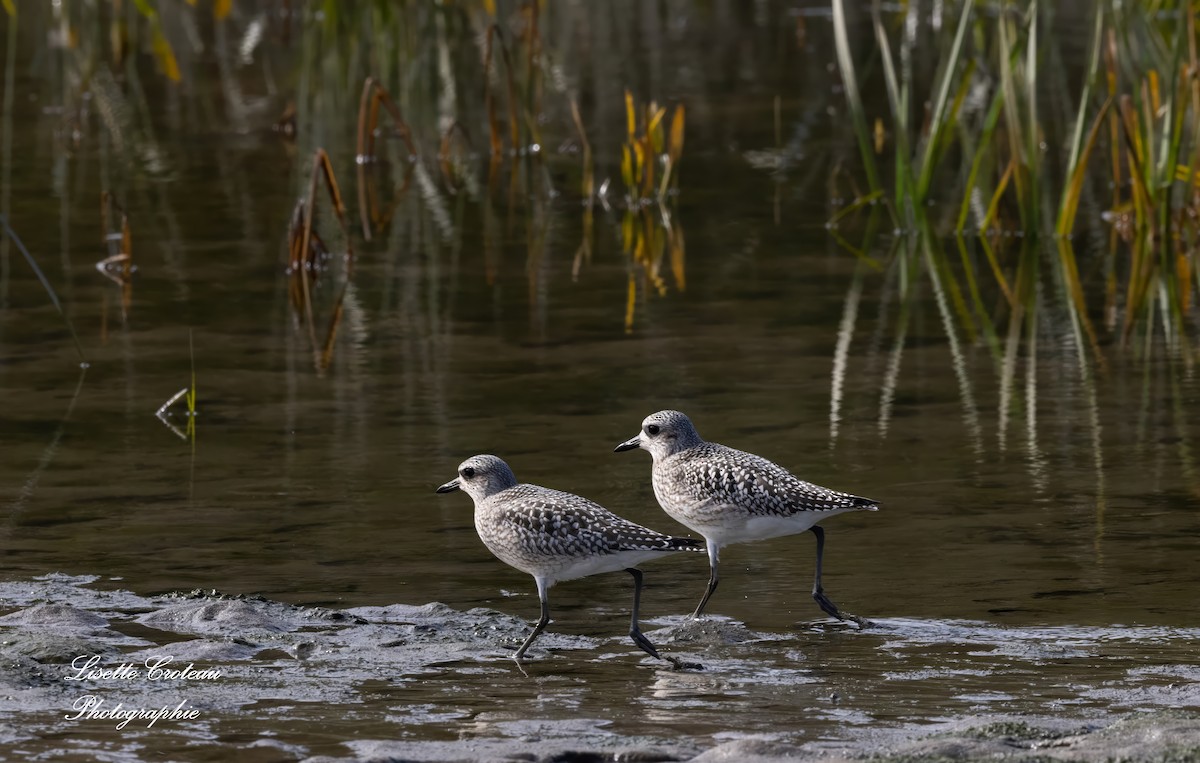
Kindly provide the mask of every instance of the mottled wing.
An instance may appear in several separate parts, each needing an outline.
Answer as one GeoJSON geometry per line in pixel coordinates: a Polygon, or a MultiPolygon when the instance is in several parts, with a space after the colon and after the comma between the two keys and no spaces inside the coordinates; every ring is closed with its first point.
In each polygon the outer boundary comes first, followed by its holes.
{"type": "Polygon", "coordinates": [[[506,506],[501,510],[501,520],[510,527],[526,550],[540,555],[575,556],[606,554],[632,550],[660,550],[667,552],[702,546],[702,541],[668,536],[619,517],[601,506],[578,495],[527,484],[521,484],[504,492],[506,506]]]}
{"type": "Polygon", "coordinates": [[[806,511],[872,510],[877,506],[876,501],[828,489],[800,479],[775,463],[756,455],[713,443],[705,443],[686,452],[690,456],[682,465],[685,484],[696,500],[710,500],[740,507],[752,515],[771,516],[787,516],[806,511]]]}

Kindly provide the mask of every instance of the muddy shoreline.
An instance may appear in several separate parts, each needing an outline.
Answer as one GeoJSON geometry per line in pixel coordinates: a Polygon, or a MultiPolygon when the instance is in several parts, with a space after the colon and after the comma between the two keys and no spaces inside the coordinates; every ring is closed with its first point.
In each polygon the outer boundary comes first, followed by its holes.
{"type": "MultiPolygon", "coordinates": [[[[1190,760],[1200,758],[1200,681],[1163,682],[1153,697],[1144,686],[1077,686],[1078,693],[1108,692],[1111,711],[1072,711],[1060,704],[1043,714],[976,714],[885,723],[857,719],[853,702],[832,691],[821,700],[847,721],[819,739],[746,727],[731,711],[726,732],[688,735],[677,719],[664,720],[660,734],[628,733],[623,724],[571,706],[570,697],[595,674],[646,682],[658,697],[717,681],[812,685],[821,694],[820,664],[803,664],[792,673],[766,672],[744,653],[793,648],[794,634],[756,633],[737,622],[715,618],[647,626],[651,638],[672,654],[703,663],[707,670],[685,675],[635,655],[635,647],[620,640],[547,631],[520,677],[504,646],[519,643],[530,625],[519,618],[482,607],[459,611],[437,603],[337,610],[294,606],[257,597],[226,596],[211,590],[144,597],[93,577],[56,574],[32,580],[0,584],[0,718],[0,753],[132,761],[148,758],[214,759],[245,749],[254,760],[654,760],[699,761],[1003,759],[1008,760],[1190,760]],[[514,696],[481,700],[502,683],[517,687],[514,696]]],[[[916,643],[922,637],[896,629],[890,640],[916,643]]]]}

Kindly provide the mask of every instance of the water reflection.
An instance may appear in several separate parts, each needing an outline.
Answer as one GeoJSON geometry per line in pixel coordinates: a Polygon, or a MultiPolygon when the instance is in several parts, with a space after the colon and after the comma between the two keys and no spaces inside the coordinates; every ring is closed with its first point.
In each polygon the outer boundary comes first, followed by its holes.
{"type": "MultiPolygon", "coordinates": [[[[1188,409],[1191,364],[1175,342],[1159,364],[1154,343],[1141,345],[1145,374],[1097,367],[1085,311],[1035,265],[1031,245],[980,239],[945,241],[935,232],[880,240],[878,207],[866,205],[841,216],[834,234],[854,256],[795,256],[781,238],[764,243],[764,219],[788,237],[807,237],[845,189],[845,147],[827,113],[839,107],[827,86],[795,105],[766,76],[728,113],[714,116],[736,88],[720,74],[719,60],[752,48],[742,77],[762,77],[780,47],[757,46],[784,17],[745,15],[726,3],[711,9],[726,25],[711,40],[714,56],[647,11],[630,12],[646,40],[633,65],[597,52],[565,53],[581,28],[620,50],[613,9],[582,7],[538,19],[531,8],[414,8],[372,25],[349,11],[323,25],[239,8],[201,33],[190,20],[163,20],[185,88],[171,90],[156,58],[140,60],[81,30],[110,29],[109,9],[62,4],[33,10],[21,24],[7,24],[8,56],[42,38],[53,41],[24,82],[8,66],[6,77],[45,104],[28,133],[6,113],[5,138],[46,149],[30,166],[58,195],[59,205],[31,215],[29,225],[44,231],[38,252],[61,251],[58,280],[81,316],[100,316],[98,334],[126,366],[128,416],[151,415],[179,386],[175,380],[142,391],[133,381],[157,372],[147,353],[169,350],[177,379],[183,326],[208,323],[197,340],[232,347],[211,375],[224,375],[257,355],[264,380],[213,385],[245,406],[277,392],[289,400],[288,432],[328,399],[335,406],[323,424],[355,433],[345,450],[372,449],[371,420],[394,399],[396,416],[431,428],[420,435],[453,451],[459,410],[491,376],[465,359],[488,356],[504,374],[534,371],[527,389],[494,392],[526,412],[564,370],[600,360],[595,348],[578,346],[618,326],[632,341],[603,354],[603,365],[628,370],[643,351],[671,367],[612,393],[589,389],[586,395],[608,403],[657,395],[721,407],[782,408],[772,396],[719,395],[750,377],[816,394],[779,364],[775,329],[814,319],[799,341],[818,346],[802,367],[821,369],[830,429],[822,439],[829,467],[861,445],[863,420],[885,442],[912,436],[921,395],[941,395],[940,377],[953,380],[958,426],[976,473],[1018,451],[1033,495],[1053,496],[1060,463],[1086,463],[1097,528],[1103,528],[1113,442],[1133,442],[1140,456],[1169,465],[1192,492],[1197,482],[1188,409]],[[628,148],[632,187],[659,189],[652,154],[669,150],[650,125],[667,126],[671,114],[652,107],[632,143],[623,73],[636,70],[662,102],[687,94],[689,146],[700,166],[680,176],[678,191],[652,203],[616,198],[628,148]],[[120,287],[121,326],[109,321],[111,293],[73,276],[73,258],[95,256],[87,235],[100,189],[124,201],[138,229],[138,274],[133,271],[126,209],[111,210],[102,272],[120,287]],[[334,205],[312,202],[314,179],[356,172],[361,252],[336,241],[334,205]],[[721,362],[739,342],[771,363],[733,352],[751,370],[733,375],[721,362]],[[211,36],[212,72],[180,31],[211,36]],[[766,293],[824,311],[804,318],[760,298],[766,293]],[[271,129],[291,102],[294,142],[271,129]],[[843,191],[826,197],[811,187],[818,178],[838,177],[843,191]],[[488,29],[505,30],[505,46],[484,57],[488,29]],[[270,310],[229,306],[234,290],[270,310]],[[289,218],[298,250],[279,254],[289,218]],[[704,339],[686,351],[661,337],[704,339]],[[154,326],[172,328],[170,340],[147,335],[154,326]],[[1124,410],[1136,411],[1136,426],[1115,420],[1124,410]],[[330,379],[329,387],[311,386],[304,373],[330,379]],[[826,273],[813,291],[797,281],[826,273]],[[559,355],[523,349],[572,346],[559,355]],[[306,160],[324,150],[320,173],[306,160]],[[382,378],[390,394],[371,396],[382,378]],[[271,342],[245,339],[266,330],[271,342]]],[[[809,34],[780,45],[811,64],[830,52],[809,34]]],[[[131,35],[158,34],[134,14],[131,35]]],[[[568,392],[555,392],[562,407],[579,411],[568,392]]],[[[0,288],[26,287],[9,272],[0,288]]],[[[1064,269],[1076,256],[1059,250],[1064,269]]]]}
{"type": "MultiPolygon", "coordinates": [[[[412,4],[382,15],[344,10],[326,23],[244,2],[213,23],[183,2],[163,23],[183,84],[165,79],[137,8],[122,6],[131,38],[118,59],[108,46],[112,4],[25,4],[20,24],[5,21],[13,110],[5,110],[5,200],[81,336],[94,370],[75,385],[74,354],[34,275],[0,251],[0,392],[7,455],[0,467],[0,531],[14,577],[59,570],[116,577],[140,594],[202,587],[340,607],[444,601],[459,609],[491,606],[519,619],[531,610],[518,581],[488,561],[462,508],[432,502],[432,477],[480,449],[508,453],[530,479],[589,495],[645,524],[668,531],[640,464],[611,460],[607,446],[648,410],[675,406],[702,414],[715,436],[769,456],[810,479],[882,498],[879,517],[830,529],[827,573],[850,601],[889,628],[860,637],[818,624],[805,585],[813,560],[788,542],[730,549],[727,563],[746,569],[729,580],[719,613],[777,640],[713,646],[710,674],[655,673],[630,664],[623,646],[574,638],[523,676],[490,651],[362,695],[367,675],[338,687],[339,696],[360,697],[374,738],[518,735],[577,722],[590,734],[687,736],[696,740],[749,731],[841,740],[848,725],[920,722],[985,706],[1034,711],[1030,685],[1100,711],[1127,676],[1171,699],[1165,674],[1188,659],[1195,523],[1195,369],[1184,350],[1133,331],[1121,355],[1104,305],[1080,312],[1063,277],[1077,253],[1081,279],[1104,274],[1090,229],[1066,255],[1054,244],[890,232],[879,203],[846,210],[853,148],[819,12],[722,0],[699,7],[687,2],[544,5],[537,23],[517,4],[412,4]],[[677,190],[649,203],[622,198],[627,84],[638,99],[687,104],[687,144],[677,190]],[[104,189],[120,200],[137,236],[137,265],[116,286],[96,276],[98,199],[104,189]],[[194,357],[200,425],[184,445],[152,416],[186,381],[194,357]],[[368,75],[387,89],[404,125],[388,109],[366,134],[358,117],[368,75]],[[309,210],[318,148],[347,192],[345,236],[320,174],[309,210]],[[494,23],[504,28],[516,96],[498,48],[484,77],[484,36],[494,23]],[[1120,653],[1099,679],[1093,669],[1111,643],[1120,653]],[[487,98],[494,104],[501,148],[494,152],[487,98]]],[[[682,562],[647,571],[647,607],[665,618],[686,611],[704,570],[682,562]]],[[[574,634],[610,632],[619,599],[601,583],[562,593],[574,634]]],[[[311,727],[341,723],[315,702],[288,733],[316,747],[311,727]]],[[[221,719],[216,733],[257,723],[244,717],[221,719]]]]}
{"type": "Polygon", "coordinates": [[[634,330],[636,309],[639,293],[644,301],[652,292],[665,297],[669,289],[664,273],[669,267],[675,291],[682,293],[686,289],[684,233],[681,224],[673,223],[670,211],[660,203],[651,207],[644,207],[638,211],[626,211],[622,221],[622,250],[630,259],[629,285],[625,313],[625,332],[630,333],[634,330]]]}

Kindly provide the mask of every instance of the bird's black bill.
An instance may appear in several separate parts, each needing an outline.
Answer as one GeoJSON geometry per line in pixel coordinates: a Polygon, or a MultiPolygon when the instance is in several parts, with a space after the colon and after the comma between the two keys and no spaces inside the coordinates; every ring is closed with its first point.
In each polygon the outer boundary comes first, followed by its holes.
{"type": "Polygon", "coordinates": [[[458,479],[455,479],[438,487],[435,492],[440,494],[454,491],[460,489],[460,483],[458,479]]]}
{"type": "Polygon", "coordinates": [[[632,438],[622,443],[615,447],[614,452],[622,452],[638,448],[640,445],[640,435],[632,438]]]}

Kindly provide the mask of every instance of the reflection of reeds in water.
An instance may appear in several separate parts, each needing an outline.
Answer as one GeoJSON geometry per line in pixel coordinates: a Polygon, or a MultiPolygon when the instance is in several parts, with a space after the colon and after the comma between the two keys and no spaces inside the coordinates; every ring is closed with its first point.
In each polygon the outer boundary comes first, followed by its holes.
{"type": "MultiPolygon", "coordinates": [[[[304,80],[297,95],[294,129],[301,147],[310,133],[320,132],[329,157],[339,157],[338,106],[355,61],[368,59],[380,67],[361,87],[355,147],[360,227],[365,241],[398,233],[387,230],[397,214],[407,216],[398,231],[432,224],[442,240],[458,240],[465,204],[477,204],[483,218],[482,275],[490,285],[498,281],[503,243],[524,240],[531,317],[544,316],[548,298],[548,233],[554,209],[547,201],[563,194],[549,164],[559,173],[564,160],[548,154],[543,140],[578,145],[582,230],[571,267],[573,278],[579,279],[592,257],[596,200],[610,210],[604,188],[596,192],[596,148],[588,134],[577,96],[562,78],[563,50],[546,45],[539,3],[518,3],[508,12],[494,6],[448,6],[437,11],[413,7],[400,14],[373,17],[369,34],[361,35],[362,15],[345,8],[302,34],[305,69],[319,74],[304,80]],[[403,140],[407,158],[386,157],[380,137],[390,134],[403,140]],[[437,82],[436,98],[413,84],[437,82]],[[404,175],[389,194],[388,170],[404,175]],[[397,71],[382,54],[383,50],[403,63],[397,71]],[[437,155],[423,153],[420,146],[439,146],[437,155]],[[472,141],[472,134],[486,134],[486,141],[472,141]]],[[[683,149],[684,107],[670,110],[651,104],[636,111],[630,97],[625,111],[630,126],[624,148],[629,158],[621,173],[630,180],[625,199],[635,213],[646,203],[666,204],[669,192],[678,185],[678,166],[683,149]]],[[[658,276],[660,252],[666,251],[682,288],[683,236],[669,209],[647,214],[639,227],[644,243],[627,234],[624,238],[633,266],[646,274],[650,286],[658,276]]],[[[293,282],[295,305],[304,302],[303,282],[293,282]]]]}
{"type": "MultiPolygon", "coordinates": [[[[1090,456],[1094,482],[1094,528],[1099,552],[1107,501],[1105,425],[1102,421],[1102,401],[1086,345],[1071,336],[1068,294],[1037,275],[1035,244],[1026,244],[1015,256],[1025,263],[1025,271],[1011,283],[1021,297],[995,347],[984,340],[969,343],[948,285],[961,278],[964,266],[951,267],[939,262],[938,239],[928,235],[897,238],[880,285],[884,291],[880,314],[875,320],[882,340],[878,343],[857,339],[864,318],[860,303],[870,269],[860,261],[846,295],[834,358],[830,402],[830,448],[836,447],[846,412],[874,406],[879,437],[907,436],[893,416],[907,377],[918,376],[921,386],[938,384],[937,377],[953,378],[958,394],[962,434],[975,467],[985,470],[1012,453],[1022,459],[1032,488],[1040,494],[1051,495],[1062,488],[1050,465],[1079,451],[1090,456]],[[928,336],[913,329],[932,327],[922,316],[937,315],[936,330],[945,348],[932,349],[928,336]],[[928,359],[943,354],[947,372],[929,369],[928,359]],[[878,379],[876,385],[847,385],[852,379],[878,379]]],[[[977,248],[964,241],[964,258],[981,258],[977,248]]],[[[994,288],[983,291],[995,304],[1008,305],[994,288]]]]}
{"type": "MultiPolygon", "coordinates": [[[[614,154],[627,206],[635,212],[648,203],[665,205],[637,224],[643,243],[632,234],[623,237],[634,273],[644,274],[648,292],[662,289],[659,260],[672,262],[678,288],[683,287],[683,235],[667,202],[678,185],[678,166],[682,156],[685,112],[683,107],[637,106],[625,92],[626,141],[596,145],[594,123],[585,128],[585,108],[571,70],[580,68],[570,44],[575,38],[574,25],[587,26],[597,19],[607,23],[611,8],[549,9],[538,2],[404,6],[395,13],[374,13],[343,6],[329,11],[321,24],[302,24],[299,68],[312,74],[300,79],[292,123],[300,153],[322,146],[340,171],[345,135],[336,125],[345,119],[347,89],[359,94],[355,143],[359,226],[366,241],[385,237],[405,251],[412,243],[398,244],[399,230],[435,230],[440,241],[458,241],[461,222],[475,204],[482,217],[482,267],[476,269],[491,286],[500,278],[504,245],[523,241],[531,318],[542,324],[550,299],[545,276],[552,271],[551,223],[558,209],[548,201],[564,194],[559,179],[565,164],[582,198],[582,230],[570,268],[578,280],[593,257],[596,201],[610,211],[606,185],[597,182],[597,158],[614,154]],[[402,139],[408,157],[386,156],[384,135],[402,139]],[[373,69],[365,84],[360,73],[364,63],[373,69]],[[557,36],[557,46],[545,39],[547,33],[557,36]],[[388,172],[404,179],[391,184],[388,172]],[[438,147],[436,155],[422,147],[438,147]]],[[[596,106],[597,95],[590,91],[591,108],[611,115],[617,103],[596,106]]],[[[599,133],[610,137],[613,131],[600,125],[599,133]]]]}
{"type": "Polygon", "coordinates": [[[592,247],[593,243],[595,195],[594,162],[591,147],[576,100],[572,99],[570,104],[572,117],[578,133],[582,150],[582,174],[580,191],[584,201],[581,242],[576,252],[572,268],[572,278],[577,281],[582,266],[591,262],[592,247]]]}
{"type": "Polygon", "coordinates": [[[96,269],[119,286],[121,290],[121,301],[122,319],[127,320],[132,298],[132,276],[135,269],[133,262],[132,236],[127,214],[110,192],[104,191],[101,196],[102,237],[106,252],[106,256],[95,264],[96,269]],[[119,229],[114,229],[112,222],[119,218],[120,222],[119,229]]]}
{"type": "Polygon", "coordinates": [[[302,315],[314,357],[314,364],[319,372],[328,367],[343,313],[343,302],[350,280],[353,253],[345,217],[345,209],[329,157],[322,148],[314,153],[307,194],[297,204],[289,227],[288,242],[289,293],[294,310],[302,315]],[[331,255],[315,227],[314,218],[317,209],[318,185],[322,179],[345,242],[344,260],[346,264],[346,272],[340,289],[331,311],[323,344],[318,346],[313,305],[313,288],[319,276],[329,268],[331,255]]]}
{"type": "MultiPolygon", "coordinates": [[[[1197,286],[1195,274],[1200,243],[1200,59],[1197,53],[1197,6],[1187,3],[1162,16],[1160,4],[1101,2],[1091,6],[1090,45],[1079,92],[1070,93],[1062,62],[1065,55],[1054,27],[1062,8],[1036,0],[1007,6],[997,15],[984,15],[977,4],[963,3],[941,29],[924,22],[914,3],[888,17],[875,0],[870,19],[884,92],[891,170],[882,172],[861,91],[870,72],[857,70],[843,1],[833,0],[835,43],[868,190],[834,217],[841,225],[875,196],[882,199],[902,238],[883,263],[903,274],[895,291],[901,306],[892,324],[894,337],[880,389],[879,432],[886,434],[917,283],[933,291],[959,389],[967,431],[978,455],[983,453],[980,397],[967,370],[975,347],[991,360],[998,384],[994,401],[996,447],[1002,452],[1014,449],[1013,424],[1020,420],[1025,457],[1033,485],[1050,490],[1047,443],[1038,423],[1050,366],[1056,389],[1070,384],[1079,403],[1096,474],[1096,538],[1103,532],[1106,482],[1099,386],[1117,357],[1162,361],[1145,365],[1147,376],[1162,368],[1174,385],[1194,365],[1197,286]],[[1079,230],[1087,232],[1088,250],[1079,246],[1079,230]]],[[[857,277],[846,300],[831,393],[831,443],[836,441],[845,396],[844,381],[862,285],[857,277]]],[[[1190,481],[1195,484],[1193,455],[1184,441],[1178,454],[1190,481]]],[[[874,246],[853,247],[837,238],[861,259],[874,246]]]]}
{"type": "Polygon", "coordinates": [[[197,397],[194,341],[191,330],[189,333],[189,356],[191,369],[190,384],[177,392],[165,401],[155,413],[156,417],[175,434],[182,439],[191,441],[194,449],[196,430],[195,426],[197,397]],[[185,431],[181,431],[170,419],[172,407],[181,399],[185,400],[187,422],[185,431]]]}
{"type": "MultiPolygon", "coordinates": [[[[0,165],[0,215],[7,219],[11,214],[11,181],[14,113],[17,35],[19,25],[16,10],[11,0],[5,0],[4,8],[7,14],[7,33],[3,85],[3,100],[0,104],[0,165]]],[[[7,304],[10,267],[10,253],[9,236],[0,236],[0,304],[7,304]]]]}
{"type": "Polygon", "coordinates": [[[630,259],[625,318],[625,330],[628,334],[633,330],[639,293],[644,298],[652,292],[664,297],[669,291],[664,273],[669,268],[676,291],[682,292],[686,289],[685,266],[685,243],[682,227],[672,219],[670,212],[665,206],[655,205],[625,211],[622,223],[622,249],[630,259]]]}
{"type": "Polygon", "coordinates": [[[665,126],[667,109],[652,102],[638,109],[631,93],[625,90],[626,140],[622,147],[621,176],[625,187],[627,208],[622,219],[622,249],[630,259],[625,318],[625,332],[632,333],[639,291],[643,296],[654,293],[664,296],[668,289],[663,273],[663,260],[667,260],[677,291],[686,290],[685,267],[685,245],[682,227],[673,221],[667,194],[673,183],[678,183],[677,167],[683,150],[685,113],[682,103],[675,107],[668,132],[665,126]]]}
{"type": "MultiPolygon", "coordinates": [[[[394,134],[403,140],[409,153],[410,160],[418,156],[418,152],[413,142],[410,129],[386,89],[371,76],[364,81],[358,114],[357,146],[356,159],[360,214],[363,236],[369,242],[372,237],[372,230],[386,226],[398,203],[394,202],[386,212],[380,210],[372,170],[378,161],[376,145],[376,138],[380,105],[384,107],[392,119],[394,134]]],[[[411,160],[410,170],[406,172],[404,186],[398,193],[402,195],[407,188],[411,178],[411,160]]]]}
{"type": "MultiPolygon", "coordinates": [[[[881,197],[903,237],[889,259],[902,273],[894,338],[880,392],[879,432],[886,434],[916,283],[927,282],[933,291],[959,389],[965,426],[978,459],[985,453],[980,401],[968,369],[975,346],[990,356],[998,383],[994,402],[996,447],[1002,452],[1013,448],[1012,423],[1022,421],[1024,457],[1033,486],[1043,491],[1052,485],[1039,417],[1047,364],[1056,370],[1055,385],[1074,384],[1095,472],[1095,532],[1098,557],[1104,528],[1106,479],[1097,373],[1105,374],[1116,350],[1147,359],[1158,348],[1190,369],[1194,352],[1185,334],[1195,311],[1195,270],[1200,230],[1200,94],[1194,5],[1188,4],[1165,24],[1148,5],[1096,3],[1082,90],[1072,99],[1058,67],[1045,65],[1062,55],[1053,32],[1054,9],[1035,0],[987,17],[968,2],[942,31],[924,25],[911,4],[903,13],[897,56],[893,55],[894,28],[874,1],[871,16],[890,116],[893,191],[885,193],[859,87],[842,1],[833,0],[838,58],[871,196],[881,197]],[[933,82],[924,120],[911,119],[922,81],[933,82]],[[1099,246],[1079,258],[1074,233],[1082,226],[1099,246]],[[922,75],[917,49],[938,51],[927,77],[922,75]],[[947,201],[958,207],[955,221],[934,217],[947,201]],[[1072,351],[1064,355],[1060,341],[1043,350],[1042,337],[1064,338],[1072,351]],[[1041,108],[1047,96],[1059,110],[1041,108]],[[1065,145],[1062,157],[1048,147],[1065,145]]],[[[844,393],[845,361],[861,288],[857,279],[847,299],[831,398],[831,443],[836,442],[844,393]]],[[[1189,448],[1179,448],[1186,473],[1194,472],[1189,448]]],[[[835,222],[864,206],[865,192],[835,222]]],[[[848,248],[861,257],[873,247],[848,248]]]]}
{"type": "MultiPolygon", "coordinates": [[[[134,216],[142,242],[162,242],[163,263],[148,257],[160,248],[144,243],[136,265],[173,277],[182,296],[188,293],[186,246],[171,198],[182,163],[170,154],[176,137],[159,141],[161,132],[196,127],[262,137],[283,103],[291,103],[280,125],[303,201],[290,220],[288,291],[319,368],[329,365],[343,313],[354,300],[349,268],[339,281],[322,272],[334,237],[314,209],[319,173],[331,198],[334,170],[344,175],[353,155],[357,178],[356,231],[396,253],[411,249],[398,238],[406,230],[460,247],[464,219],[481,210],[485,225],[483,278],[497,282],[503,246],[524,240],[531,314],[546,313],[558,225],[564,174],[582,199],[582,228],[570,271],[582,279],[594,253],[596,203],[611,212],[600,172],[629,182],[625,196],[638,222],[620,225],[636,294],[683,288],[684,239],[669,199],[678,185],[685,115],[683,106],[636,105],[624,90],[626,81],[651,94],[670,91],[661,68],[645,74],[603,61],[626,32],[613,25],[621,10],[603,6],[563,7],[531,2],[378,5],[324,4],[319,15],[301,5],[278,14],[271,3],[232,4],[223,0],[210,4],[57,4],[30,15],[34,37],[52,41],[39,68],[50,102],[60,108],[63,139],[54,145],[66,168],[60,191],[77,167],[100,166],[98,183],[79,172],[79,195],[112,189],[105,202],[106,253],[98,269],[120,287],[123,316],[131,310],[134,264],[128,218],[115,199],[134,216]],[[583,30],[597,30],[595,52],[575,47],[583,30]],[[196,87],[212,74],[205,66],[216,56],[216,88],[196,87]],[[161,109],[155,99],[165,90],[170,107],[161,109]],[[408,216],[394,236],[395,214],[408,216]],[[621,129],[621,113],[637,130],[621,129]],[[328,153],[309,164],[319,147],[328,153]],[[650,201],[664,208],[641,210],[650,201]]],[[[262,225],[277,226],[249,191],[246,169],[218,151],[214,163],[230,209],[238,209],[249,240],[262,225]]],[[[656,52],[666,48],[671,35],[648,16],[631,19],[656,52]]],[[[15,46],[10,46],[6,80],[12,81],[15,46]]],[[[345,205],[332,199],[339,225],[345,205]]],[[[702,50],[685,54],[705,64],[702,50]]]]}
{"type": "Polygon", "coordinates": [[[3,518],[0,522],[0,541],[10,541],[14,528],[19,526],[22,514],[29,505],[37,490],[42,476],[48,471],[54,460],[81,393],[87,372],[87,364],[82,362],[77,383],[63,416],[59,421],[54,433],[44,449],[36,466],[29,473],[14,497],[0,508],[3,512],[3,518]]]}
{"type": "MultiPolygon", "coordinates": [[[[1106,328],[1122,347],[1157,336],[1190,364],[1193,352],[1184,334],[1195,304],[1197,244],[1200,234],[1200,86],[1194,74],[1200,70],[1195,41],[1195,7],[1183,5],[1170,22],[1159,23],[1151,6],[1108,1],[1095,4],[1083,89],[1073,99],[1059,68],[1045,66],[1063,55],[1053,31],[1058,11],[1049,4],[1031,0],[993,16],[977,13],[975,3],[960,4],[957,17],[940,30],[930,27],[912,4],[899,15],[885,17],[878,0],[871,5],[871,19],[890,123],[893,190],[885,194],[859,83],[870,74],[856,69],[843,0],[832,0],[838,59],[870,194],[881,194],[896,225],[908,235],[940,237],[973,232],[985,238],[986,269],[963,272],[966,289],[953,277],[943,283],[964,334],[972,338],[977,329],[996,352],[1001,334],[1020,337],[1019,328],[993,326],[992,311],[977,300],[979,279],[994,279],[1007,299],[1005,314],[1018,323],[1031,309],[1032,290],[1010,282],[1050,268],[1054,285],[1064,293],[1074,336],[1096,362],[1104,364],[1104,338],[1092,317],[1103,304],[1106,328]],[[1071,239],[1079,224],[1109,243],[1104,279],[1088,278],[1071,239]],[[1030,248],[1001,264],[997,244],[1012,235],[1053,240],[1058,244],[1030,248]],[[943,204],[959,199],[957,220],[949,225],[926,222],[931,204],[943,204]],[[911,115],[928,96],[923,120],[911,115]],[[937,51],[933,58],[913,55],[917,49],[937,51]],[[927,94],[920,89],[924,81],[933,83],[927,94]],[[1041,107],[1048,98],[1058,110],[1041,107]],[[1107,210],[1099,199],[1111,194],[1107,210]],[[1051,149],[1064,144],[1062,156],[1051,149]]],[[[944,272],[953,256],[934,244],[932,264],[944,272]]]]}
{"type": "Polygon", "coordinates": [[[13,244],[17,247],[47,293],[48,297],[65,324],[73,339],[79,358],[81,366],[85,369],[88,365],[81,345],[76,334],[73,326],[51,284],[19,237],[9,224],[8,219],[0,213],[0,224],[3,228],[7,240],[11,240],[13,244]]]}

